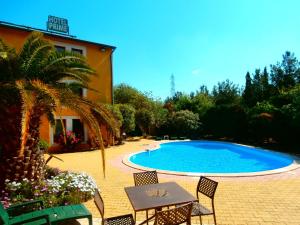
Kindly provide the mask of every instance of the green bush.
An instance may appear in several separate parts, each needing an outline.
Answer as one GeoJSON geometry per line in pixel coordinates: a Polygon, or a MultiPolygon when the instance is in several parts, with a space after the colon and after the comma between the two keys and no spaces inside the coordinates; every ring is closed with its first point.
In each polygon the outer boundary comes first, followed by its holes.
{"type": "Polygon", "coordinates": [[[198,114],[196,114],[188,110],[182,110],[175,113],[169,118],[168,122],[168,126],[170,129],[168,133],[172,135],[183,136],[188,136],[190,137],[194,135],[200,127],[201,123],[200,123],[198,114]]]}
{"type": "Polygon", "coordinates": [[[41,150],[47,151],[49,147],[49,143],[46,141],[42,139],[40,139],[38,145],[41,150]]]}

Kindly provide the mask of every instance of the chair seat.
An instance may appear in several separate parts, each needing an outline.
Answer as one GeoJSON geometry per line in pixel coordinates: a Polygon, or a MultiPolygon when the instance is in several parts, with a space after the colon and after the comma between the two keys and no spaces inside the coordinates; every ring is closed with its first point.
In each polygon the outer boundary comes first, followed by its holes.
{"type": "Polygon", "coordinates": [[[213,214],[212,210],[209,209],[202,205],[198,202],[194,202],[193,204],[192,211],[192,216],[196,216],[205,215],[213,214]]]}
{"type": "MultiPolygon", "coordinates": [[[[62,206],[58,207],[48,208],[41,210],[36,211],[29,213],[23,214],[19,216],[13,217],[15,218],[10,219],[10,223],[15,223],[15,222],[24,220],[45,214],[49,214],[50,222],[52,223],[56,223],[62,221],[64,221],[70,219],[76,219],[83,218],[92,217],[91,213],[88,211],[84,205],[79,204],[77,205],[62,206]]],[[[24,223],[27,225],[32,224],[36,225],[41,224],[45,224],[47,220],[43,219],[41,219],[30,223],[24,223]]]]}
{"type": "Polygon", "coordinates": [[[81,204],[77,204],[79,205],[73,205],[57,207],[47,209],[43,210],[47,212],[50,214],[50,221],[53,222],[57,222],[70,219],[78,219],[83,218],[92,217],[91,213],[87,210],[85,206],[81,204]]]}
{"type": "Polygon", "coordinates": [[[33,218],[33,217],[32,213],[28,213],[23,215],[17,216],[9,220],[9,224],[16,224],[20,223],[26,225],[24,224],[29,225],[43,225],[47,223],[46,219],[42,219],[42,218],[37,220],[31,221],[33,222],[28,222],[24,223],[23,221],[33,218]]]}

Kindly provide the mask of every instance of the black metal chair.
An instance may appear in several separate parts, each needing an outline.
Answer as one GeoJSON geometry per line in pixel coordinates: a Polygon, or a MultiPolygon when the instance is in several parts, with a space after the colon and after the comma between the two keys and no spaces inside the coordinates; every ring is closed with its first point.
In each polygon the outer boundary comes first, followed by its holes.
{"type": "Polygon", "coordinates": [[[184,223],[188,224],[186,225],[191,225],[191,213],[193,205],[193,203],[188,203],[190,204],[181,205],[181,206],[166,210],[162,211],[156,211],[154,225],[178,225],[184,223]]]}
{"type": "Polygon", "coordinates": [[[114,217],[106,218],[104,218],[104,202],[98,190],[96,188],[95,192],[94,201],[100,213],[102,220],[102,225],[133,225],[135,224],[135,220],[133,218],[132,214],[128,214],[114,217]]]}
{"type": "MultiPolygon", "coordinates": [[[[145,171],[147,172],[143,172],[133,173],[133,175],[135,186],[146,185],[150,184],[154,184],[159,183],[157,173],[156,171],[145,171]]],[[[148,210],[146,210],[146,214],[147,224],[148,225],[148,210]]],[[[134,218],[136,221],[136,211],[134,214],[134,218]]]]}
{"type": "Polygon", "coordinates": [[[154,184],[158,183],[158,179],[157,172],[155,171],[145,171],[147,172],[143,172],[133,173],[134,180],[135,186],[145,185],[150,184],[154,184]]]}
{"type": "Polygon", "coordinates": [[[214,204],[214,197],[218,184],[218,182],[212,180],[206,177],[201,176],[198,183],[196,192],[197,196],[198,202],[194,202],[193,205],[192,212],[191,216],[199,216],[200,220],[200,224],[202,224],[202,220],[201,216],[212,215],[213,215],[214,223],[216,225],[217,225],[216,220],[214,204]],[[211,209],[209,209],[202,205],[199,201],[199,193],[200,193],[211,199],[211,209]]]}

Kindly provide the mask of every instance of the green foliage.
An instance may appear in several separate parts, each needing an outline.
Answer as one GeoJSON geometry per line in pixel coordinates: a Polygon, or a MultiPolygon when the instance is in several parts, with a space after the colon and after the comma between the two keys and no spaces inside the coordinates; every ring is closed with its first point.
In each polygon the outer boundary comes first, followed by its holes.
{"type": "Polygon", "coordinates": [[[199,92],[192,98],[192,110],[193,112],[198,114],[200,119],[204,117],[208,110],[214,106],[214,102],[212,97],[207,93],[199,92]]]}
{"type": "Polygon", "coordinates": [[[120,110],[123,117],[118,119],[123,123],[122,129],[127,133],[133,132],[136,128],[135,133],[139,132],[138,128],[145,134],[153,134],[165,123],[167,115],[167,110],[163,108],[163,104],[158,100],[154,100],[150,93],[142,93],[134,88],[125,84],[121,84],[114,87],[114,94],[116,106],[121,105],[127,105],[131,110],[127,109],[128,113],[125,113],[124,109],[120,110]],[[134,110],[135,116],[132,116],[132,110],[134,110]],[[124,119],[124,114],[126,114],[126,122],[124,119]],[[125,126],[124,122],[127,124],[125,126]]]}
{"type": "Polygon", "coordinates": [[[246,121],[246,113],[244,108],[239,105],[226,105],[222,104],[220,105],[216,105],[208,110],[203,119],[204,133],[212,135],[216,137],[221,137],[234,138],[239,139],[245,135],[246,121]]]}
{"type": "Polygon", "coordinates": [[[117,104],[116,106],[115,104],[116,110],[120,110],[119,111],[122,116],[122,124],[121,128],[122,132],[124,132],[129,133],[135,129],[135,110],[131,105],[127,104],[117,104]]]}
{"type": "Polygon", "coordinates": [[[136,123],[139,127],[144,135],[149,134],[150,132],[150,128],[154,125],[155,121],[155,120],[154,116],[152,112],[146,109],[141,109],[137,111],[136,111],[135,115],[135,119],[136,123]]]}
{"type": "Polygon", "coordinates": [[[168,98],[162,103],[150,97],[129,86],[124,84],[117,86],[117,102],[129,104],[135,108],[136,112],[136,124],[144,133],[149,132],[158,135],[163,135],[167,134],[176,136],[180,135],[198,138],[200,136],[208,136],[214,138],[227,138],[260,144],[268,142],[286,144],[294,144],[299,146],[297,134],[300,134],[300,65],[293,53],[287,52],[283,56],[282,62],[270,66],[270,68],[256,69],[253,73],[247,72],[245,79],[245,85],[243,90],[228,80],[218,83],[210,93],[206,86],[201,85],[198,91],[189,93],[177,92],[173,96],[168,98]],[[154,123],[152,126],[152,114],[154,118],[154,123]]]}
{"type": "Polygon", "coordinates": [[[191,110],[192,106],[192,101],[190,96],[184,93],[180,92],[176,92],[174,96],[172,97],[167,99],[166,102],[168,102],[172,104],[173,106],[173,110],[177,111],[184,110],[191,110]]]}
{"type": "Polygon", "coordinates": [[[200,123],[198,114],[196,114],[188,110],[182,110],[177,112],[176,112],[169,118],[168,123],[169,129],[170,134],[172,134],[180,136],[187,136],[192,137],[190,136],[195,136],[195,132],[200,128],[201,123],[200,123]]]}
{"type": "Polygon", "coordinates": [[[272,114],[277,111],[277,108],[269,102],[265,101],[264,102],[258,103],[250,110],[249,114],[252,115],[257,115],[263,113],[267,113],[272,114]]]}
{"type": "Polygon", "coordinates": [[[41,150],[47,151],[49,147],[49,143],[46,141],[42,139],[40,139],[38,145],[41,150]]]}
{"type": "Polygon", "coordinates": [[[295,86],[295,84],[300,82],[300,66],[298,61],[294,54],[288,51],[286,51],[284,55],[281,63],[278,62],[276,65],[271,65],[271,79],[274,86],[278,91],[281,90],[286,90],[294,86],[295,86]]]}
{"type": "Polygon", "coordinates": [[[254,97],[254,92],[252,83],[252,79],[249,72],[247,72],[245,78],[246,81],[244,90],[242,96],[242,100],[243,104],[249,107],[251,107],[255,105],[256,103],[254,97]]]}
{"type": "Polygon", "coordinates": [[[152,111],[154,118],[154,131],[155,133],[159,133],[160,128],[167,122],[168,114],[168,110],[164,108],[163,109],[163,104],[161,102],[156,101],[153,105],[152,111]]]}
{"type": "Polygon", "coordinates": [[[136,89],[128,85],[124,84],[121,84],[114,87],[114,98],[115,104],[128,104],[132,106],[137,110],[138,109],[144,108],[149,109],[151,108],[152,102],[151,101],[147,96],[136,89]]]}
{"type": "Polygon", "coordinates": [[[237,85],[233,84],[233,82],[232,82],[227,79],[226,81],[220,82],[215,87],[214,85],[212,93],[215,101],[215,104],[219,105],[222,104],[235,104],[239,102],[239,89],[237,85]]]}
{"type": "MultiPolygon", "coordinates": [[[[291,97],[291,104],[294,109],[292,114],[295,119],[300,117],[300,112],[299,114],[300,110],[300,84],[298,85],[289,91],[288,93],[291,97]]],[[[298,124],[300,124],[299,122],[298,124]]]]}

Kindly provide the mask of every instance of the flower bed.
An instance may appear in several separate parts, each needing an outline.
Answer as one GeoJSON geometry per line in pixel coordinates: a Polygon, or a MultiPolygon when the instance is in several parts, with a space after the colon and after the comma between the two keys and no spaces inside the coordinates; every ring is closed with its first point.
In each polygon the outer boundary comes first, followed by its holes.
{"type": "Polygon", "coordinates": [[[5,187],[1,194],[1,201],[4,207],[8,207],[12,204],[38,199],[43,201],[45,207],[51,207],[55,206],[73,204],[77,204],[86,201],[90,199],[94,196],[94,192],[97,186],[93,178],[88,175],[84,173],[66,172],[61,172],[57,170],[53,169],[48,169],[48,178],[42,181],[38,181],[25,179],[19,182],[6,180],[5,187]]]}

